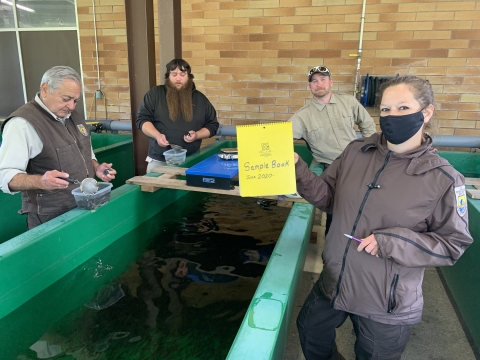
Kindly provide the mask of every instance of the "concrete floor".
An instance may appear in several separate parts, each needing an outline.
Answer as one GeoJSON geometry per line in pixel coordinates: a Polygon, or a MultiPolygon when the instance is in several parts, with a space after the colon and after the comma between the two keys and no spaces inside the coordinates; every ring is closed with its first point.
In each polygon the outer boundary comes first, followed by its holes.
{"type": "MultiPolygon", "coordinates": [[[[428,268],[425,273],[423,288],[425,302],[422,321],[414,327],[410,340],[401,360],[480,360],[478,349],[472,349],[461,323],[444,287],[438,272],[436,268],[428,268]]],[[[303,273],[296,300],[294,312],[292,317],[284,360],[304,360],[298,339],[298,335],[295,323],[297,315],[304,301],[318,277],[322,267],[320,255],[324,244],[324,218],[322,223],[322,215],[317,213],[314,229],[317,233],[317,243],[310,243],[303,273]]],[[[353,350],[355,338],[351,322],[347,319],[344,325],[337,330],[337,347],[345,360],[355,360],[355,355],[353,350]]]]}

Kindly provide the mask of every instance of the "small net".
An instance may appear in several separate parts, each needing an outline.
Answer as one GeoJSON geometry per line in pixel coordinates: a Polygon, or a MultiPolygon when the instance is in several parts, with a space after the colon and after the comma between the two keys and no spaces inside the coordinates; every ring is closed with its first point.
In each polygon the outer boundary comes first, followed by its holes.
{"type": "Polygon", "coordinates": [[[92,178],[85,178],[81,183],[80,188],[81,192],[87,195],[91,195],[95,194],[98,190],[98,184],[96,180],[92,178]]]}

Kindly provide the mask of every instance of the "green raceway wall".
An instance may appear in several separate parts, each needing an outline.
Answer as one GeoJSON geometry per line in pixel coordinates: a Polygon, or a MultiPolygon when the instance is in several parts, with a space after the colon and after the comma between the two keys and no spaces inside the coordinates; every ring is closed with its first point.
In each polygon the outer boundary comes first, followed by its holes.
{"type": "MultiPolygon", "coordinates": [[[[0,333],[5,334],[1,354],[15,354],[15,343],[26,338],[38,338],[39,327],[47,316],[47,311],[38,312],[37,320],[24,326],[17,324],[16,310],[21,306],[48,287],[55,286],[56,282],[84,262],[142,224],[165,207],[181,199],[187,192],[182,190],[162,189],[152,193],[142,192],[139,185],[124,185],[113,190],[109,202],[94,211],[74,209],[30,231],[24,233],[0,245],[0,333]]],[[[249,359],[254,360],[283,359],[289,323],[306,255],[306,250],[310,237],[314,213],[313,205],[295,202],[287,219],[261,281],[254,295],[227,359],[249,359]]],[[[237,147],[233,140],[209,145],[187,159],[183,166],[188,167],[218,152],[221,147],[237,147]]],[[[46,301],[41,302],[54,316],[69,311],[66,299],[50,299],[55,306],[46,301]]],[[[122,256],[128,257],[129,253],[134,253],[138,244],[134,241],[128,244],[122,244],[122,256]]],[[[305,146],[295,149],[308,161],[312,160],[308,150],[305,146]]],[[[95,292],[90,289],[82,289],[86,292],[95,292]]],[[[161,174],[149,174],[156,177],[161,174]]]]}
{"type": "MultiPolygon", "coordinates": [[[[109,203],[93,212],[75,209],[54,220],[41,229],[25,233],[2,245],[1,242],[16,236],[8,231],[16,226],[25,226],[24,219],[16,213],[21,204],[4,200],[16,197],[0,193],[2,221],[0,227],[0,274],[9,274],[7,278],[0,279],[0,312],[2,317],[68,272],[68,261],[75,258],[75,263],[86,259],[107,246],[126,231],[146,220],[149,215],[145,209],[150,207],[152,198],[165,205],[177,200],[184,192],[163,189],[152,194],[141,192],[138,186],[130,185],[119,186],[133,175],[133,153],[131,137],[127,135],[92,134],[92,141],[98,159],[102,162],[112,162],[119,173],[115,182],[117,189],[112,192],[112,199],[109,203]],[[105,221],[112,218],[122,218],[121,222],[108,229],[104,228],[105,221]],[[16,270],[22,259],[31,260],[21,273],[16,270]],[[130,208],[143,210],[130,213],[130,208]],[[31,271],[40,275],[29,277],[31,271]],[[49,254],[45,259],[37,254],[49,254]],[[22,220],[15,224],[16,216],[22,220]]],[[[258,359],[279,358],[285,338],[286,325],[291,309],[291,303],[285,297],[285,291],[296,292],[295,280],[301,272],[303,261],[297,263],[290,273],[281,275],[293,283],[283,283],[283,279],[271,275],[276,271],[288,267],[292,246],[300,259],[304,259],[307,237],[311,228],[312,206],[305,204],[295,204],[292,213],[295,217],[288,220],[282,233],[285,242],[280,242],[283,256],[274,260],[268,265],[266,275],[259,286],[228,357],[234,359],[254,358],[248,350],[251,346],[260,347],[258,359]],[[282,290],[281,294],[272,291],[275,281],[282,290]],[[269,315],[265,318],[257,316],[266,310],[269,315]],[[295,241],[301,243],[303,247],[295,248],[295,241]],[[296,229],[302,229],[303,233],[299,233],[296,229]]],[[[480,200],[468,199],[469,219],[471,235],[476,239],[455,266],[440,269],[476,346],[480,348],[480,308],[475,300],[480,298],[480,273],[477,266],[480,255],[480,200]]],[[[480,177],[480,153],[440,152],[452,165],[466,177],[480,177]]],[[[236,143],[232,141],[214,144],[201,150],[198,155],[189,158],[185,166],[191,166],[196,162],[218,151],[220,147],[236,147],[236,143]]],[[[295,150],[308,162],[312,157],[305,146],[296,146],[295,150]]]]}
{"type": "MultiPolygon", "coordinates": [[[[458,262],[453,267],[442,267],[441,271],[458,308],[477,348],[480,349],[480,307],[477,300],[480,299],[480,273],[478,264],[480,256],[480,200],[467,197],[468,203],[469,227],[470,232],[474,240],[473,244],[468,248],[458,262]]],[[[441,156],[445,158],[460,172],[466,177],[480,178],[480,153],[450,152],[439,152],[441,156]]]]}
{"type": "MultiPolygon", "coordinates": [[[[109,134],[100,134],[92,133],[91,136],[94,152],[99,162],[113,163],[113,167],[117,172],[116,179],[112,181],[114,188],[125,184],[126,180],[134,176],[133,155],[133,144],[131,135],[109,134]]],[[[0,216],[2,220],[0,223],[0,243],[10,239],[26,231],[26,221],[25,216],[21,215],[17,212],[21,207],[21,194],[18,193],[14,195],[6,194],[0,191],[0,216]]]]}

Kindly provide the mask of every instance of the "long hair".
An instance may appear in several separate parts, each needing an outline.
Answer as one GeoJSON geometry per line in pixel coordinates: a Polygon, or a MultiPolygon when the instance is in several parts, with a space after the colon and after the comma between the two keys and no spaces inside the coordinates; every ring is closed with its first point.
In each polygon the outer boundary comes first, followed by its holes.
{"type": "Polygon", "coordinates": [[[186,71],[188,75],[189,78],[193,80],[194,76],[191,72],[191,68],[189,64],[185,60],[181,59],[172,59],[166,66],[165,80],[169,78],[170,72],[178,68],[181,71],[186,71]]]}

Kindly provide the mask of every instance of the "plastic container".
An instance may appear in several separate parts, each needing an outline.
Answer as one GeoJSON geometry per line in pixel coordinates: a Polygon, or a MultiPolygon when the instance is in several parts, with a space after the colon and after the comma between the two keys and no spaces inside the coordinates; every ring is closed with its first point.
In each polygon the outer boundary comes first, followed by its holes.
{"type": "Polygon", "coordinates": [[[109,201],[112,187],[112,183],[102,182],[98,182],[98,190],[95,194],[91,195],[87,195],[81,192],[80,187],[79,187],[71,191],[73,195],[79,209],[93,210],[105,204],[109,201]]]}
{"type": "Polygon", "coordinates": [[[187,150],[183,149],[179,151],[172,149],[169,150],[164,152],[163,154],[165,158],[167,165],[177,165],[181,164],[185,162],[187,150]]]}

